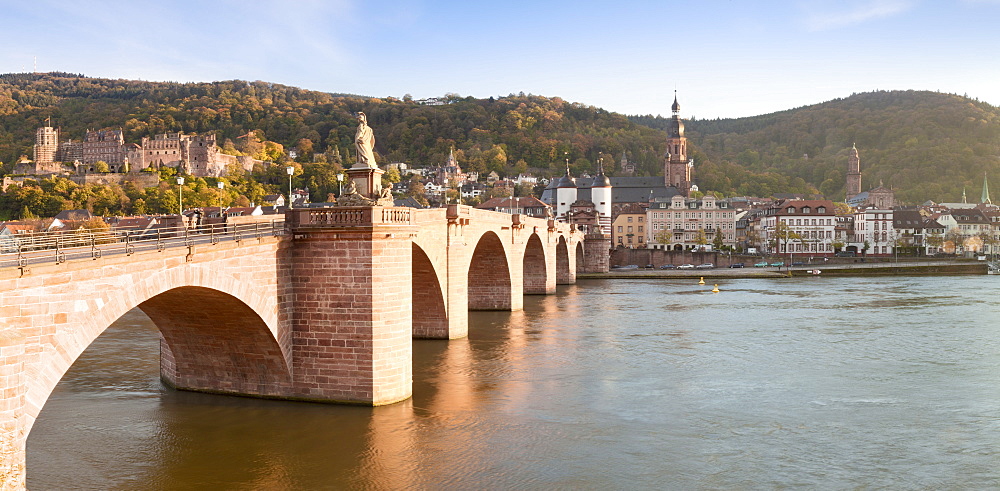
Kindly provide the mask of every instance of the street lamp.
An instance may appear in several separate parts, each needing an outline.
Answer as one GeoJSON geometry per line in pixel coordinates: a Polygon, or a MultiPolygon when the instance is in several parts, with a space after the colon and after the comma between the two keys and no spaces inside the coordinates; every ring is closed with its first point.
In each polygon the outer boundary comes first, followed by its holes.
{"type": "Polygon", "coordinates": [[[215,183],[215,187],[219,188],[219,213],[221,216],[222,212],[222,190],[226,188],[226,183],[222,181],[220,181],[215,183]]]}
{"type": "Polygon", "coordinates": [[[179,209],[178,213],[180,217],[183,211],[182,200],[182,191],[185,180],[183,176],[179,176],[175,179],[179,187],[179,209]]]}
{"type": "Polygon", "coordinates": [[[287,166],[286,171],[289,177],[289,183],[288,204],[288,208],[291,209],[292,207],[292,180],[295,169],[294,166],[287,166]]]}
{"type": "Polygon", "coordinates": [[[337,174],[337,178],[339,187],[338,197],[342,196],[343,191],[342,184],[342,183],[344,179],[344,173],[339,173],[341,174],[337,174]]]}

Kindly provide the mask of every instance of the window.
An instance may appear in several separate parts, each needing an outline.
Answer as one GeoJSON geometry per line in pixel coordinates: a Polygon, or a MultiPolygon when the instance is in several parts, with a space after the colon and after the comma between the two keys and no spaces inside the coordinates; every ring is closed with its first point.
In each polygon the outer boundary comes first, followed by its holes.
{"type": "Polygon", "coordinates": [[[620,233],[623,231],[623,227],[621,226],[617,226],[617,232],[620,233]]]}
{"type": "Polygon", "coordinates": [[[808,214],[811,212],[811,208],[807,206],[802,208],[802,213],[804,214],[808,214]]]}
{"type": "Polygon", "coordinates": [[[821,206],[817,208],[817,213],[821,214],[825,214],[826,212],[826,208],[822,206],[821,206]]]}
{"type": "Polygon", "coordinates": [[[643,226],[638,226],[638,233],[643,233],[643,226]]]}
{"type": "Polygon", "coordinates": [[[633,217],[629,216],[628,218],[627,216],[627,221],[628,223],[632,223],[633,221],[633,217]]]}
{"type": "Polygon", "coordinates": [[[796,212],[796,208],[792,207],[788,207],[790,208],[787,208],[787,213],[790,214],[795,214],[796,212]]]}

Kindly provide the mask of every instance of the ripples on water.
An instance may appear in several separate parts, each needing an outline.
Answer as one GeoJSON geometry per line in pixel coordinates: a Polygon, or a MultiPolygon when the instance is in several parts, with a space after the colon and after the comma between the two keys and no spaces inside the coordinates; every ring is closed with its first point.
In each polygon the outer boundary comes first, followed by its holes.
{"type": "Polygon", "coordinates": [[[1000,310],[994,278],[987,277],[736,280],[720,282],[721,294],[690,281],[584,281],[553,296],[527,296],[523,313],[470,312],[470,339],[414,342],[414,398],[389,407],[366,408],[256,400],[172,391],[159,385],[157,331],[140,311],[128,313],[85,352],[53,393],[30,435],[28,447],[29,485],[33,489],[110,489],[539,488],[620,488],[715,489],[795,487],[834,488],[993,488],[1000,482],[1000,310]]]}

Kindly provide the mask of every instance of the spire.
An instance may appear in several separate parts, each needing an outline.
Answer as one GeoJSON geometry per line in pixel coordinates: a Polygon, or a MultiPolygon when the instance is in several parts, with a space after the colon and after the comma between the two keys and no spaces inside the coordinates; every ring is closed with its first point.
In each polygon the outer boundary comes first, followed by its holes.
{"type": "Polygon", "coordinates": [[[675,88],[675,97],[672,105],[671,108],[674,115],[678,115],[680,111],[680,106],[677,99],[677,91],[675,88]]]}
{"type": "Polygon", "coordinates": [[[984,180],[982,194],[980,202],[984,204],[993,204],[989,196],[988,183],[987,177],[984,172],[984,180]]]}
{"type": "Polygon", "coordinates": [[[966,188],[964,187],[963,186],[962,199],[962,203],[968,203],[967,198],[966,192],[966,188]]]}

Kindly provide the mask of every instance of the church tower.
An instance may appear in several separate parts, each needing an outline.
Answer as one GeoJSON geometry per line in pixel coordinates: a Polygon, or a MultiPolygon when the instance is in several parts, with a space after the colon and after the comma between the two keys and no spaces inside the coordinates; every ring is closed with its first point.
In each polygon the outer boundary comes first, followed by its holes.
{"type": "Polygon", "coordinates": [[[684,133],[684,125],[679,115],[680,109],[675,90],[675,97],[672,107],[672,116],[667,129],[667,152],[665,156],[664,171],[664,184],[668,187],[675,187],[683,196],[688,197],[692,187],[692,178],[693,162],[689,161],[686,147],[687,143],[684,133]]]}
{"type": "Polygon", "coordinates": [[[989,194],[988,181],[987,176],[984,172],[984,180],[982,193],[980,203],[985,204],[992,204],[989,194]]]}
{"type": "Polygon", "coordinates": [[[849,157],[848,168],[846,178],[846,195],[845,199],[848,200],[861,193],[861,175],[859,154],[856,145],[852,145],[849,157]]]}

